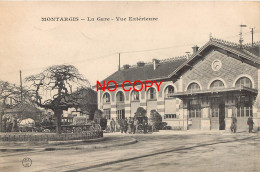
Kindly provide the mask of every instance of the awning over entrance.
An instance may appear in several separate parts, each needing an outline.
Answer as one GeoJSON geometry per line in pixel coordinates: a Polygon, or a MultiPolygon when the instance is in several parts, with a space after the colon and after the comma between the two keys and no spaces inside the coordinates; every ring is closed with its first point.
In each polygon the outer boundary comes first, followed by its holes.
{"type": "Polygon", "coordinates": [[[244,87],[239,88],[235,87],[230,87],[232,88],[224,88],[214,89],[202,90],[190,91],[174,93],[168,94],[169,97],[178,97],[180,98],[194,96],[207,95],[207,96],[219,94],[232,93],[249,94],[253,95],[257,95],[258,91],[258,90],[252,88],[244,87]]]}

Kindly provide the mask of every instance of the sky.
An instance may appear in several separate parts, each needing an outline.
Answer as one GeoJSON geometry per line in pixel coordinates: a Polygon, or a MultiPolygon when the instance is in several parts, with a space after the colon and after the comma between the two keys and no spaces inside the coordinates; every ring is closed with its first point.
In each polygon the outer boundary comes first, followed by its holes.
{"type": "Polygon", "coordinates": [[[251,37],[250,29],[254,28],[255,33],[254,37],[255,41],[260,41],[260,2],[232,2],[0,2],[0,80],[8,81],[12,83],[19,84],[19,70],[21,70],[23,78],[33,74],[37,74],[44,70],[47,66],[62,64],[72,64],[89,80],[92,85],[95,85],[97,80],[100,81],[118,70],[118,53],[121,52],[121,65],[126,64],[135,65],[138,61],[151,62],[153,58],[162,59],[185,55],[187,51],[192,52],[191,47],[195,45],[202,46],[209,41],[210,32],[214,37],[238,43],[241,23],[248,26],[243,31],[245,43],[251,43],[251,37]],[[158,18],[158,21],[116,21],[115,17],[149,17],[158,18]],[[47,17],[78,17],[80,21],[41,21],[47,17]],[[89,17],[95,18],[99,17],[115,19],[110,21],[92,21],[80,20],[89,17]]]}

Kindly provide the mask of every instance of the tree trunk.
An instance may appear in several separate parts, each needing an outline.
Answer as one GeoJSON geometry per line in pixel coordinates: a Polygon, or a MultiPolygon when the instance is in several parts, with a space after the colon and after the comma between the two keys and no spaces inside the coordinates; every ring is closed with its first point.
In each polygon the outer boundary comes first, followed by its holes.
{"type": "Polygon", "coordinates": [[[61,110],[56,110],[55,109],[54,114],[56,118],[56,134],[61,134],[61,118],[63,111],[61,110]]]}
{"type": "Polygon", "coordinates": [[[4,112],[2,111],[0,111],[0,132],[4,131],[3,130],[3,123],[2,119],[4,112]]]}
{"type": "Polygon", "coordinates": [[[5,99],[2,101],[4,101],[1,108],[0,115],[0,132],[3,132],[4,128],[3,127],[3,116],[5,112],[4,113],[5,109],[5,99]]]}

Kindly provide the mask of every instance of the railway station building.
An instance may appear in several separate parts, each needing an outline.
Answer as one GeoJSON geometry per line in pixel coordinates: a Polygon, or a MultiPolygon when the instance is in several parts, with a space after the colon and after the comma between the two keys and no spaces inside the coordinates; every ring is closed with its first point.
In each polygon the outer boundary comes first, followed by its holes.
{"type": "MultiPolygon", "coordinates": [[[[210,40],[200,48],[194,45],[192,55],[161,60],[153,59],[151,63],[138,62],[135,66],[125,65],[117,71],[105,79],[106,83],[111,80],[115,81],[118,86],[116,90],[112,92],[107,90],[98,89],[98,108],[101,109],[109,120],[114,119],[133,117],[138,107],[142,107],[147,110],[147,115],[149,119],[151,110],[155,110],[160,113],[164,122],[165,122],[174,129],[194,130],[229,130],[231,123],[231,117],[236,115],[238,130],[247,130],[247,119],[252,116],[256,127],[260,127],[260,110],[257,102],[258,90],[260,90],[260,43],[242,45],[214,38],[210,38],[210,40]],[[142,89],[139,93],[133,90],[125,92],[122,88],[122,83],[126,80],[133,82],[138,80],[144,82],[148,80],[160,82],[163,81],[158,92],[156,85],[146,90],[142,89]]],[[[124,88],[130,88],[130,84],[124,88]]]]}

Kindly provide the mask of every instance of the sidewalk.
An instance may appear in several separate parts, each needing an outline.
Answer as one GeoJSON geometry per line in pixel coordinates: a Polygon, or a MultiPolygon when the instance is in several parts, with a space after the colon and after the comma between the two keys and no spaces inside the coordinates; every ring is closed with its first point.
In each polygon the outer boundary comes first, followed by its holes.
{"type": "Polygon", "coordinates": [[[38,145],[41,143],[35,144],[26,144],[4,143],[0,143],[0,152],[5,152],[34,151],[50,151],[59,150],[80,149],[95,149],[113,147],[126,145],[135,143],[138,141],[136,139],[129,137],[121,137],[105,136],[102,138],[94,139],[86,141],[79,140],[67,141],[53,141],[49,144],[45,143],[45,144],[38,145]]]}
{"type": "Polygon", "coordinates": [[[209,135],[249,135],[247,136],[254,135],[258,135],[259,133],[260,132],[254,133],[249,133],[246,131],[238,131],[235,133],[230,132],[232,131],[220,130],[203,130],[205,131],[201,130],[160,130],[159,132],[155,132],[152,134],[159,135],[163,135],[161,134],[165,135],[169,134],[184,135],[194,135],[198,134],[209,135]]]}
{"type": "MultiPolygon", "coordinates": [[[[187,130],[160,130],[157,132],[149,133],[145,134],[146,135],[248,135],[248,136],[252,135],[256,135],[260,134],[260,132],[254,133],[249,133],[246,131],[239,131],[235,133],[229,132],[231,131],[221,130],[187,130]]],[[[115,133],[105,133],[105,135],[122,135],[120,136],[129,135],[144,135],[144,134],[128,134],[117,132],[115,133]]]]}

